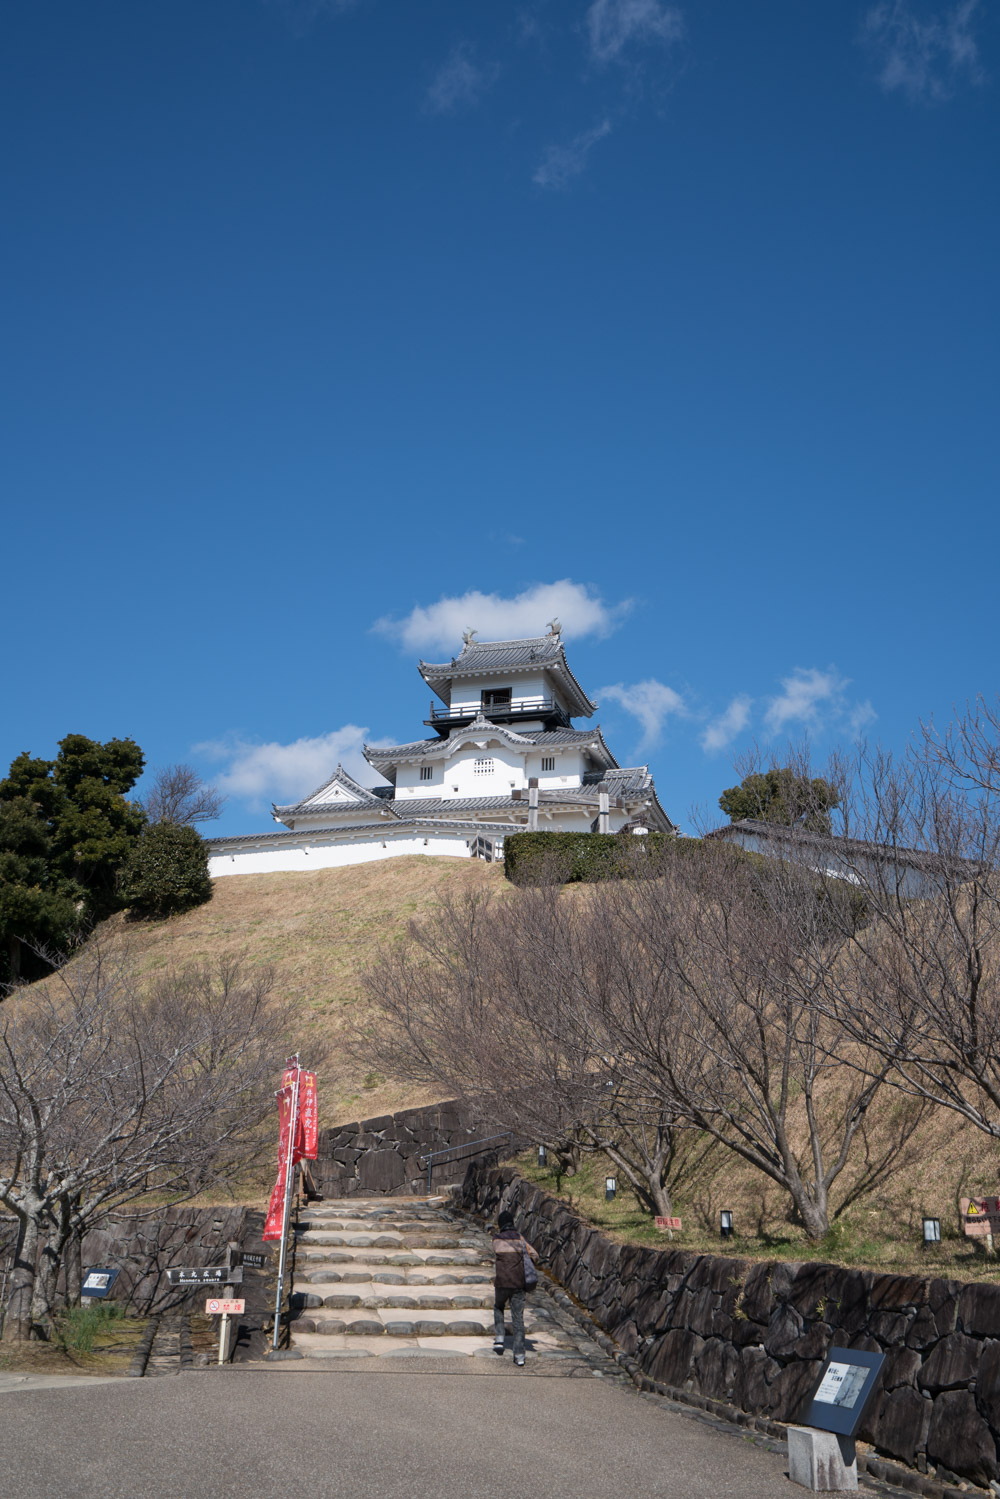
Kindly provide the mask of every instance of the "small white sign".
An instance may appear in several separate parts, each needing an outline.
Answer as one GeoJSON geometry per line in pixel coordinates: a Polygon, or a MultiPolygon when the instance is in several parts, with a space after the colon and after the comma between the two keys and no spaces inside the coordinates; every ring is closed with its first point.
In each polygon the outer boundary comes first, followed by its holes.
{"type": "Polygon", "coordinates": [[[835,1362],[830,1364],[824,1375],[814,1398],[817,1402],[849,1409],[853,1409],[864,1387],[869,1370],[866,1366],[835,1362]]]}
{"type": "Polygon", "coordinates": [[[87,1290],[106,1289],[109,1283],[110,1275],[104,1272],[90,1272],[86,1277],[82,1289],[87,1290]]]}
{"type": "Polygon", "coordinates": [[[243,1314],[245,1307],[245,1299],[223,1299],[211,1298],[206,1301],[206,1315],[232,1315],[243,1314]]]}

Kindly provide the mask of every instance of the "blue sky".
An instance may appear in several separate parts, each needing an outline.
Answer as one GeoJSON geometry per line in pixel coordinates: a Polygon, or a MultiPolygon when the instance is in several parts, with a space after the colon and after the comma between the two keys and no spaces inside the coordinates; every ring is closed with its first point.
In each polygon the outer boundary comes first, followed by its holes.
{"type": "Polygon", "coordinates": [[[153,765],[186,759],[230,793],[220,832],[268,826],[267,805],[311,789],[339,759],[357,771],[360,743],[418,738],[429,699],[414,660],[449,658],[467,624],[490,636],[538,631],[559,611],[572,663],[621,762],[650,761],[667,811],[681,821],[732,781],[731,759],[755,737],[767,748],[807,732],[818,755],[861,732],[898,747],[925,717],[999,685],[996,652],[999,9],[983,0],[699,0],[541,0],[473,6],[462,0],[177,0],[168,5],[50,0],[3,11],[3,307],[4,679],[0,755],[50,754],[65,732],[136,737],[153,765]]]}

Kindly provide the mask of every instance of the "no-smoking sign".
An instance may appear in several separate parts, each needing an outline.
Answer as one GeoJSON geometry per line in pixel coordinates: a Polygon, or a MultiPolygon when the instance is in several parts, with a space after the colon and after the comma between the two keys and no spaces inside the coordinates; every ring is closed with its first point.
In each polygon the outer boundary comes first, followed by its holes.
{"type": "Polygon", "coordinates": [[[207,1315],[231,1315],[242,1314],[245,1309],[245,1299],[225,1299],[211,1298],[206,1301],[205,1311],[207,1315]]]}

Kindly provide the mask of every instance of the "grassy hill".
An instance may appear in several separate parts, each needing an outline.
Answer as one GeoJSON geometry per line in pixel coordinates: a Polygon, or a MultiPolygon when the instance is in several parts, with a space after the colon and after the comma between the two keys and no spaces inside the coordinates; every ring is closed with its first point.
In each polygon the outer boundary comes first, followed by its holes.
{"type": "Polygon", "coordinates": [[[431,911],[447,892],[505,885],[502,867],[477,861],[415,856],[314,872],[232,876],[215,881],[212,901],[190,912],[152,924],[127,922],[121,915],[104,924],[103,936],[126,941],[147,969],[218,959],[222,955],[245,951],[248,963],[273,966],[277,992],[300,1002],[303,1014],[303,1062],[309,1063],[309,1038],[327,1045],[330,1053],[321,1073],[321,1123],[334,1124],[434,1101],[433,1095],[359,1071],[338,1054],[337,1035],[360,998],[359,974],[381,943],[402,935],[409,920],[431,911]]]}
{"type": "MultiPolygon", "coordinates": [[[[251,964],[270,964],[276,972],[276,989],[301,1005],[303,1060],[326,1046],[329,1055],[321,1068],[321,1120],[329,1125],[435,1101],[435,1095],[367,1072],[344,1057],[336,1042],[346,1020],[364,1003],[358,977],[381,943],[403,937],[409,919],[431,913],[445,895],[483,888],[508,889],[501,868],[479,862],[413,857],[317,872],[226,877],[216,882],[212,902],[182,916],[147,925],[116,917],[104,925],[103,936],[126,941],[148,970],[242,952],[251,964]]],[[[998,1146],[945,1111],[929,1114],[902,1153],[899,1170],[882,1189],[856,1204],[820,1248],[805,1250],[802,1233],[789,1223],[785,1195],[729,1153],[712,1152],[676,1198],[685,1226],[680,1242],[686,1247],[715,1248],[719,1208],[734,1209],[741,1234],[733,1247],[750,1254],[816,1254],[849,1262],[902,1269],[933,1262],[939,1273],[999,1275],[1000,1263],[984,1264],[980,1249],[955,1237],[960,1194],[997,1191],[998,1146]],[[925,1260],[918,1247],[922,1213],[939,1216],[948,1242],[925,1260]]],[[[602,1205],[603,1166],[595,1165],[563,1183],[562,1192],[614,1234],[641,1241],[659,1238],[625,1192],[611,1209],[602,1205]]],[[[872,1114],[873,1148],[902,1105],[899,1095],[889,1090],[872,1114]]],[[[550,1188],[557,1184],[526,1162],[530,1173],[550,1188]]],[[[572,886],[565,896],[578,899],[588,887],[572,886]]],[[[825,1104],[837,1111],[834,1095],[825,1104]]]]}

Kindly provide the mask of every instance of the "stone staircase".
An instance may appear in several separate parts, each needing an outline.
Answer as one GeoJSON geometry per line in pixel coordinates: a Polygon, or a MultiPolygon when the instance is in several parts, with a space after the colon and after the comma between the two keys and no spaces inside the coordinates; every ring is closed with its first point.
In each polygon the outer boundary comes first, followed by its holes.
{"type": "MultiPolygon", "coordinates": [[[[292,1287],[293,1347],[309,1358],[476,1356],[493,1359],[493,1257],[488,1235],[452,1210],[443,1198],[377,1198],[321,1203],[302,1211],[297,1229],[292,1287]]],[[[528,1296],[525,1317],[528,1360],[581,1360],[603,1370],[607,1357],[541,1289],[528,1296]]],[[[505,1363],[512,1362],[509,1318],[505,1363]]]]}

